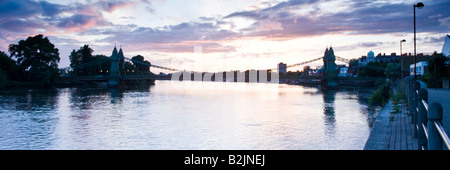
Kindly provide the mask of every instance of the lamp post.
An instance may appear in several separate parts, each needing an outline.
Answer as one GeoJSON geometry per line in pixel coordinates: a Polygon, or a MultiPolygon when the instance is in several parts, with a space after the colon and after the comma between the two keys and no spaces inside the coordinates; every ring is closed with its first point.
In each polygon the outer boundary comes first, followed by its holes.
{"type": "Polygon", "coordinates": [[[402,48],[402,43],[407,41],[404,39],[400,41],[400,53],[401,67],[401,72],[400,70],[401,74],[401,77],[399,78],[403,78],[403,63],[402,48]]]}
{"type": "Polygon", "coordinates": [[[415,79],[417,77],[416,70],[417,72],[416,67],[416,21],[415,12],[415,8],[419,8],[420,9],[424,7],[424,4],[421,2],[418,3],[413,5],[414,21],[414,75],[415,79]]]}
{"type": "Polygon", "coordinates": [[[404,39],[400,41],[400,56],[402,56],[402,43],[407,41],[404,39]]]}

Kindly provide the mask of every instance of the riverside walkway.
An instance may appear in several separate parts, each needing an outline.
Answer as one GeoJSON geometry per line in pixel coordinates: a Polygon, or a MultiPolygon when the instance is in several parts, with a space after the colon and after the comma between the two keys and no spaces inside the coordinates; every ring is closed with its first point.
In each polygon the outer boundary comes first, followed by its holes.
{"type": "MultiPolygon", "coordinates": [[[[364,148],[364,150],[418,150],[418,145],[417,138],[414,137],[414,126],[411,122],[411,117],[408,110],[406,105],[401,102],[395,107],[399,107],[399,112],[395,114],[394,104],[391,99],[377,116],[368,139],[364,148]]],[[[427,89],[429,94],[428,101],[430,103],[435,102],[439,102],[443,107],[443,118],[442,123],[445,130],[447,134],[450,134],[450,89],[427,89]]]]}

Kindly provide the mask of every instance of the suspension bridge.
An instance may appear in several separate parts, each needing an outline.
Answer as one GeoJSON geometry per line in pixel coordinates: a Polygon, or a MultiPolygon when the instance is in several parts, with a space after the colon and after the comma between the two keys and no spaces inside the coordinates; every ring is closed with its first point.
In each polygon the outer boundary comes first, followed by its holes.
{"type": "MultiPolygon", "coordinates": [[[[106,63],[110,65],[109,69],[101,70],[99,71],[104,73],[102,75],[84,76],[71,75],[68,79],[76,81],[96,81],[107,82],[108,87],[116,87],[125,82],[136,80],[143,80],[148,81],[153,84],[155,80],[170,80],[172,77],[161,77],[150,72],[150,74],[138,75],[133,74],[135,70],[126,70],[124,67],[124,61],[129,61],[133,63],[133,65],[140,65],[168,71],[171,72],[175,72],[190,73],[191,75],[198,74],[203,76],[205,72],[200,73],[193,71],[188,71],[184,69],[178,69],[162,66],[152,64],[148,62],[141,61],[125,57],[124,56],[121,48],[119,52],[117,52],[116,46],[112,53],[111,57],[107,57],[97,60],[70,67],[62,68],[71,71],[91,67],[97,67],[102,64],[106,63]]],[[[285,66],[288,68],[292,68],[301,66],[322,60],[323,62],[323,75],[315,79],[319,79],[322,86],[337,86],[338,84],[337,70],[335,61],[338,61],[349,64],[350,60],[334,55],[334,52],[332,48],[327,48],[324,55],[310,60],[285,66]]],[[[268,72],[276,71],[278,68],[265,69],[268,72]]],[[[210,73],[214,76],[214,73],[210,73]]],[[[226,81],[225,77],[224,81],[226,81]]]]}

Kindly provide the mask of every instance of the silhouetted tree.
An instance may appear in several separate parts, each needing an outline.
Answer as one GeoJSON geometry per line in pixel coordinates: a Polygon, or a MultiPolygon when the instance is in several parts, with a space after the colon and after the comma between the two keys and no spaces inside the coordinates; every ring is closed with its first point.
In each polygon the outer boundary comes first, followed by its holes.
{"type": "Polygon", "coordinates": [[[125,75],[133,75],[138,74],[137,67],[131,63],[127,61],[124,61],[124,70],[123,70],[125,75]]]}
{"type": "Polygon", "coordinates": [[[111,66],[110,58],[102,54],[98,55],[93,55],[94,61],[98,61],[99,63],[95,68],[96,72],[97,70],[97,75],[107,75],[109,74],[105,71],[108,70],[112,67],[111,66]],[[105,61],[106,62],[101,62],[101,61],[105,61]]]}
{"type": "Polygon", "coordinates": [[[420,77],[421,80],[427,83],[428,87],[436,88],[440,88],[442,85],[442,78],[444,77],[448,77],[448,68],[445,67],[445,62],[449,59],[442,54],[443,53],[437,53],[436,50],[432,56],[436,56],[433,59],[428,61],[428,64],[427,69],[424,75],[420,77]]]}
{"type": "Polygon", "coordinates": [[[386,77],[393,81],[401,77],[401,64],[399,63],[388,63],[387,66],[385,73],[386,71],[386,77]]]}
{"type": "Polygon", "coordinates": [[[0,52],[0,87],[2,87],[6,85],[8,80],[20,80],[21,77],[23,77],[23,75],[21,75],[16,64],[14,60],[9,57],[5,52],[1,51],[0,52]]]}
{"type": "Polygon", "coordinates": [[[387,63],[373,62],[369,62],[367,65],[360,69],[358,75],[364,77],[386,77],[385,70],[387,67],[387,63]]]}
{"type": "Polygon", "coordinates": [[[95,51],[89,47],[90,46],[86,44],[82,47],[80,47],[80,49],[75,51],[75,49],[72,51],[69,57],[69,58],[71,62],[70,66],[73,68],[74,68],[74,73],[77,75],[82,75],[84,76],[89,75],[93,75],[97,74],[97,69],[96,71],[95,67],[83,67],[83,64],[86,64],[95,60],[95,59],[92,54],[95,51]]]}
{"type": "Polygon", "coordinates": [[[10,58],[5,52],[1,51],[0,52],[0,69],[7,72],[11,70],[15,65],[15,61],[10,58]]]}
{"type": "Polygon", "coordinates": [[[47,37],[45,37],[41,34],[40,34],[33,37],[29,37],[25,40],[20,40],[17,44],[13,44],[9,45],[9,50],[11,57],[15,57],[17,60],[16,62],[18,66],[20,71],[26,72],[28,73],[27,80],[32,81],[38,82],[38,86],[49,86],[57,79],[58,75],[58,64],[60,60],[59,54],[59,50],[51,43],[47,37]]]}
{"type": "Polygon", "coordinates": [[[134,65],[135,65],[137,69],[140,73],[149,73],[150,71],[150,67],[151,63],[148,61],[144,60],[144,57],[140,55],[139,55],[132,57],[133,66],[134,65]]]}

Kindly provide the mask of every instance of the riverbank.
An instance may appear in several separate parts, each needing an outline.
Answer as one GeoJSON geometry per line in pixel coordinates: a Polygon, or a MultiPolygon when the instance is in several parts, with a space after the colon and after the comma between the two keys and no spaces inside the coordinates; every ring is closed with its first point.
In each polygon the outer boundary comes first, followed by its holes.
{"type": "Polygon", "coordinates": [[[8,81],[6,85],[4,87],[0,88],[0,90],[9,90],[26,89],[45,89],[48,87],[42,87],[38,85],[39,84],[35,82],[21,81],[8,81]]]}

